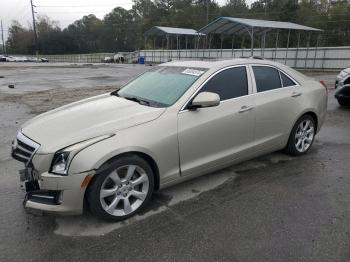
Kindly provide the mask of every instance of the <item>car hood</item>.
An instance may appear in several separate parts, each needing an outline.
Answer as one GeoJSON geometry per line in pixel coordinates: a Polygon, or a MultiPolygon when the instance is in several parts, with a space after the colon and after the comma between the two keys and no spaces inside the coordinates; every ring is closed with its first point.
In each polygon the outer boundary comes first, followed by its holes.
{"type": "Polygon", "coordinates": [[[38,153],[53,153],[58,150],[78,142],[102,135],[112,134],[120,130],[151,121],[159,117],[165,110],[164,108],[157,108],[145,106],[133,101],[131,101],[108,94],[102,95],[82,100],[56,109],[40,115],[26,122],[22,127],[22,133],[41,145],[38,153]]]}

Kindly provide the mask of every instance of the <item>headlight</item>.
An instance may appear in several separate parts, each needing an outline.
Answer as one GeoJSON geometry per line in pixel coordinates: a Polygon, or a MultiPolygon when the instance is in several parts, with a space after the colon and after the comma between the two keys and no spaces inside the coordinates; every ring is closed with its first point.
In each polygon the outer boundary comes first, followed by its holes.
{"type": "Polygon", "coordinates": [[[63,175],[67,175],[68,164],[69,152],[64,151],[60,151],[56,153],[53,159],[52,164],[51,172],[55,174],[63,175]]]}
{"type": "Polygon", "coordinates": [[[53,158],[51,166],[50,172],[59,175],[68,175],[68,171],[69,165],[73,157],[79,152],[85,148],[89,146],[105,139],[109,138],[115,134],[111,134],[113,135],[106,135],[86,140],[83,141],[72,145],[62,149],[56,152],[53,158]]]}

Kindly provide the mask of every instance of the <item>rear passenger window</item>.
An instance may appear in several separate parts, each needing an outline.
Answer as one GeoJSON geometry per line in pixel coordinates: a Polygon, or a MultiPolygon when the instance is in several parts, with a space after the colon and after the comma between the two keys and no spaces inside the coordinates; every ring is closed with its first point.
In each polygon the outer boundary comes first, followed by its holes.
{"type": "Polygon", "coordinates": [[[257,89],[257,92],[262,92],[275,89],[281,88],[281,82],[278,70],[275,69],[270,67],[262,66],[253,66],[253,70],[255,77],[257,89]]]}
{"type": "Polygon", "coordinates": [[[281,77],[282,81],[283,87],[287,87],[296,85],[294,81],[289,78],[289,77],[284,74],[285,73],[280,72],[281,77]]]}
{"type": "Polygon", "coordinates": [[[248,87],[247,76],[245,67],[237,67],[231,68],[222,71],[211,78],[205,85],[200,92],[212,92],[217,93],[220,97],[221,101],[242,96],[247,95],[248,93],[248,87]]]}

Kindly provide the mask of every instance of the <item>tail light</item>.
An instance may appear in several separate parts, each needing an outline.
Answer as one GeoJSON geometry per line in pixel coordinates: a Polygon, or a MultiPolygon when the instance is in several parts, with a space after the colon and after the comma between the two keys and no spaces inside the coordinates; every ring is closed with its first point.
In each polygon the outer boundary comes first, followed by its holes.
{"type": "Polygon", "coordinates": [[[320,83],[327,89],[326,81],[324,80],[320,80],[320,83]]]}
{"type": "Polygon", "coordinates": [[[323,86],[323,88],[324,86],[328,95],[328,89],[327,88],[326,81],[324,80],[320,80],[320,82],[323,86]]]}

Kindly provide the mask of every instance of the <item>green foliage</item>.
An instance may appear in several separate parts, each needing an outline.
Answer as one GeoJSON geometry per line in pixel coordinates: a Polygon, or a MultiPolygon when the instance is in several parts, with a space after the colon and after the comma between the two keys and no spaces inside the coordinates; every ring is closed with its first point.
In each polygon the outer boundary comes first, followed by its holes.
{"type": "MultiPolygon", "coordinates": [[[[350,21],[347,17],[350,10],[350,1],[344,0],[257,0],[250,7],[245,0],[227,0],[225,5],[219,6],[215,0],[133,0],[132,10],[126,10],[120,7],[116,7],[101,20],[94,15],[87,15],[76,21],[63,30],[59,28],[56,22],[52,21],[47,17],[39,17],[37,24],[38,37],[40,53],[48,54],[106,52],[131,51],[144,48],[144,32],[156,25],[199,29],[206,25],[207,14],[209,21],[221,16],[227,16],[293,22],[323,29],[325,30],[322,45],[330,46],[343,45],[350,45],[350,21]]],[[[9,36],[6,44],[9,53],[26,54],[33,54],[35,51],[33,32],[32,28],[26,28],[14,21],[9,30],[9,36]]],[[[244,37],[237,36],[234,47],[249,45],[249,41],[245,41],[244,37]]],[[[219,36],[214,36],[211,43],[213,48],[221,46],[219,36]]],[[[224,39],[223,46],[227,48],[231,47],[231,39],[224,39]]],[[[275,40],[273,35],[267,39],[267,44],[271,43],[275,40]]],[[[285,33],[281,33],[281,43],[285,43],[285,33]]],[[[291,45],[295,44],[296,38],[291,37],[291,45]]],[[[165,45],[157,39],[158,46],[165,45]]],[[[256,44],[260,44],[261,40],[257,39],[256,44]]],[[[302,35],[302,42],[307,38],[302,35]]]]}

